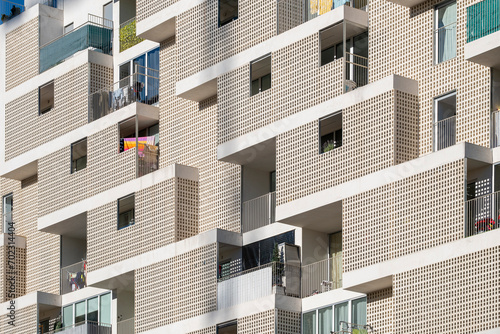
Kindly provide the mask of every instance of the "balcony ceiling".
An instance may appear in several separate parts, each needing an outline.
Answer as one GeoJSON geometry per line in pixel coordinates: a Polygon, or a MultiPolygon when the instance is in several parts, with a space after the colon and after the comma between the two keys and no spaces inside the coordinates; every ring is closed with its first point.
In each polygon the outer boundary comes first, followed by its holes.
{"type": "Polygon", "coordinates": [[[500,31],[498,31],[483,37],[471,42],[465,44],[465,59],[469,61],[490,67],[500,69],[500,31]]]}

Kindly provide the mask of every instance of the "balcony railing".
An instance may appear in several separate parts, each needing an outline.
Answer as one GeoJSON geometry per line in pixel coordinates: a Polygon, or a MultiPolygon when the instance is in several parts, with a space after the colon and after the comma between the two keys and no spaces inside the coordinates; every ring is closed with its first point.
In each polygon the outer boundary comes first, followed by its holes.
{"type": "Polygon", "coordinates": [[[109,87],[96,92],[89,95],[89,106],[88,121],[89,123],[131,104],[136,102],[151,105],[158,103],[159,93],[159,71],[141,66],[137,66],[138,73],[133,74],[115,83],[109,87]]]}
{"type": "Polygon", "coordinates": [[[104,18],[88,14],[88,22],[48,43],[40,47],[40,64],[39,69],[41,73],[54,66],[62,62],[73,55],[77,52],[85,49],[92,48],[96,51],[111,55],[112,47],[112,38],[113,22],[104,18]]]}
{"type": "Polygon", "coordinates": [[[61,295],[82,289],[87,286],[87,261],[82,261],[71,265],[61,268],[61,281],[60,279],[61,288],[60,286],[61,295]]]}
{"type": "Polygon", "coordinates": [[[341,6],[345,5],[361,9],[365,9],[368,4],[368,0],[332,0],[328,1],[322,0],[277,0],[277,33],[279,34],[291,29],[301,24],[317,17],[341,6]]]}
{"type": "Polygon", "coordinates": [[[466,202],[466,227],[465,236],[471,236],[487,232],[499,228],[500,222],[500,192],[496,192],[475,198],[466,202]]]}
{"type": "Polygon", "coordinates": [[[434,151],[440,150],[456,144],[456,116],[453,116],[437,122],[433,125],[434,151]]]}
{"type": "Polygon", "coordinates": [[[344,321],[340,321],[340,330],[331,333],[336,334],[364,334],[373,333],[373,329],[372,326],[368,325],[362,325],[358,324],[348,323],[344,321]]]}
{"type": "Polygon", "coordinates": [[[58,333],[71,334],[112,334],[112,328],[111,324],[101,323],[90,321],[82,322],[64,327],[60,329],[51,330],[46,334],[54,334],[58,333]]]}
{"type": "Polygon", "coordinates": [[[218,279],[217,296],[217,303],[218,309],[226,308],[235,305],[270,295],[274,293],[295,297],[300,297],[300,266],[293,265],[276,262],[272,262],[267,264],[226,276],[222,278],[218,279]]]}
{"type": "Polygon", "coordinates": [[[500,0],[484,0],[468,7],[467,8],[467,42],[471,42],[477,39],[481,38],[499,30],[500,30],[500,0]]]}
{"type": "Polygon", "coordinates": [[[346,53],[346,69],[345,76],[346,80],[345,85],[345,92],[348,92],[362,86],[368,84],[368,58],[363,56],[347,52],[346,53]]]}
{"type": "Polygon", "coordinates": [[[120,53],[127,49],[143,41],[143,38],[137,37],[136,32],[136,19],[135,17],[121,24],[119,32],[120,36],[120,53]]]}
{"type": "Polygon", "coordinates": [[[21,5],[17,3],[9,2],[11,1],[0,0],[0,19],[1,17],[0,24],[1,24],[20,14],[25,11],[25,6],[21,5]]]}
{"type": "Polygon", "coordinates": [[[265,226],[269,225],[275,222],[276,196],[276,192],[272,192],[267,194],[242,203],[242,233],[246,232],[265,226]]]}
{"type": "Polygon", "coordinates": [[[120,334],[134,334],[135,332],[135,327],[134,321],[135,323],[135,318],[131,318],[129,319],[128,319],[117,322],[117,333],[120,334]]]}
{"type": "Polygon", "coordinates": [[[334,257],[314,263],[308,265],[302,266],[301,275],[301,294],[302,298],[308,297],[314,295],[332,290],[337,289],[342,287],[342,256],[339,255],[334,257]]]}
{"type": "Polygon", "coordinates": [[[490,128],[491,126],[491,148],[494,148],[500,146],[500,111],[496,111],[492,112],[491,117],[490,128]]]}
{"type": "Polygon", "coordinates": [[[157,170],[158,170],[158,147],[154,145],[145,145],[143,150],[139,152],[137,171],[137,177],[141,177],[157,170]]]}

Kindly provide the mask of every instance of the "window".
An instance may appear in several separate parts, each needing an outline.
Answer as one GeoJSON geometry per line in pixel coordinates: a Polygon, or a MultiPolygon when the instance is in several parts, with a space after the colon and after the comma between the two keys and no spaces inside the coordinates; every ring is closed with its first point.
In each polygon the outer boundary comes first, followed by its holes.
{"type": "Polygon", "coordinates": [[[476,181],[472,181],[467,183],[466,191],[466,195],[467,201],[471,200],[475,198],[476,198],[476,181]]]}
{"type": "Polygon", "coordinates": [[[70,305],[63,307],[63,327],[65,327],[70,326],[74,324],[73,319],[73,305],[70,305]]]}
{"type": "Polygon", "coordinates": [[[3,232],[6,233],[8,232],[8,224],[12,222],[13,202],[13,194],[10,194],[3,197],[3,211],[2,209],[3,217],[3,232]]]}
{"type": "Polygon", "coordinates": [[[351,303],[351,315],[352,319],[351,322],[358,325],[366,325],[367,317],[366,309],[367,305],[366,306],[367,301],[365,297],[360,299],[354,300],[351,303]]]}
{"type": "Polygon", "coordinates": [[[268,89],[271,88],[271,57],[270,55],[255,61],[251,63],[251,69],[250,67],[251,75],[251,96],[255,95],[268,89]]]}
{"type": "Polygon", "coordinates": [[[135,222],[135,196],[136,195],[132,194],[125,197],[118,199],[118,230],[133,225],[135,222]]]}
{"type": "Polygon", "coordinates": [[[62,313],[63,327],[67,327],[89,321],[100,323],[100,325],[105,327],[111,323],[111,293],[108,292],[104,294],[86,299],[86,300],[79,301],[73,304],[63,306],[62,313]]]}
{"type": "Polygon", "coordinates": [[[233,321],[226,323],[217,325],[217,334],[237,334],[237,321],[233,321]]]}
{"type": "Polygon", "coordinates": [[[439,97],[434,100],[434,149],[435,151],[443,149],[453,145],[455,145],[456,137],[456,92],[453,92],[439,97]]]}
{"type": "Polygon", "coordinates": [[[125,151],[136,146],[136,117],[132,117],[118,124],[119,128],[119,151],[120,153],[125,151]]]}
{"type": "Polygon", "coordinates": [[[274,171],[270,173],[270,192],[275,192],[276,190],[276,171],[274,171]]]}
{"type": "Polygon", "coordinates": [[[238,18],[238,0],[219,0],[219,27],[229,23],[238,18]]]}
{"type": "Polygon", "coordinates": [[[108,4],[103,5],[103,11],[104,25],[110,28],[112,28],[113,24],[113,2],[106,3],[108,4]]]}
{"type": "Polygon", "coordinates": [[[332,308],[330,307],[325,307],[327,308],[319,309],[318,312],[318,333],[320,334],[327,333],[331,333],[332,331],[332,308]]]}
{"type": "Polygon", "coordinates": [[[54,106],[54,82],[52,81],[40,87],[39,88],[39,115],[43,114],[51,110],[54,106]]]}
{"type": "Polygon", "coordinates": [[[303,334],[316,334],[316,311],[312,311],[312,312],[305,313],[303,316],[303,334]]]}
{"type": "Polygon", "coordinates": [[[75,314],[74,323],[77,324],[85,321],[86,314],[85,313],[86,308],[85,301],[80,302],[75,304],[75,314]]]}
{"type": "Polygon", "coordinates": [[[88,299],[87,302],[87,321],[99,322],[98,315],[98,297],[93,297],[95,298],[88,299]]]}
{"type": "Polygon", "coordinates": [[[457,19],[456,6],[456,1],[451,2],[447,2],[436,7],[435,14],[435,34],[434,38],[435,48],[435,63],[437,64],[456,57],[456,23],[457,19]]]}
{"type": "Polygon", "coordinates": [[[87,138],[84,139],[71,145],[71,173],[74,173],[87,167],[87,138]]]}
{"type": "Polygon", "coordinates": [[[242,256],[243,270],[246,270],[272,262],[273,253],[275,246],[279,244],[284,242],[290,244],[295,244],[295,231],[293,230],[282,234],[267,238],[251,244],[246,245],[242,247],[242,256]]]}
{"type": "Polygon", "coordinates": [[[335,318],[334,326],[334,330],[336,331],[340,331],[341,329],[341,323],[344,322],[349,322],[348,313],[348,302],[343,302],[345,303],[338,304],[334,306],[334,320],[335,318]]]}
{"type": "Polygon", "coordinates": [[[66,34],[70,32],[74,29],[74,24],[73,22],[69,24],[64,27],[64,34],[66,34]]]}
{"type": "Polygon", "coordinates": [[[343,40],[342,25],[335,25],[320,31],[320,65],[322,66],[331,62],[335,60],[343,57],[343,40]]]}
{"type": "Polygon", "coordinates": [[[152,50],[124,63],[119,66],[119,83],[120,88],[132,85],[136,88],[137,82],[142,84],[141,89],[136,91],[137,96],[136,99],[139,102],[149,104],[153,104],[158,102],[159,86],[159,47],[152,50]],[[130,76],[137,73],[137,74],[130,78],[130,76]]]}
{"type": "Polygon", "coordinates": [[[319,123],[320,145],[320,149],[319,147],[320,154],[327,152],[342,146],[342,112],[336,113],[321,119],[320,119],[319,123]]]}

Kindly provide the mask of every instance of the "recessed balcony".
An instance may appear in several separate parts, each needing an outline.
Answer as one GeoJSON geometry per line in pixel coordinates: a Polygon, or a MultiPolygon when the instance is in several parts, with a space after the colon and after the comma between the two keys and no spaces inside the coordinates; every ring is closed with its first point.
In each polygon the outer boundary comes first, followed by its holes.
{"type": "Polygon", "coordinates": [[[465,46],[465,59],[489,67],[500,68],[500,13],[498,0],[484,0],[471,6],[467,7],[467,42],[465,46]]]}

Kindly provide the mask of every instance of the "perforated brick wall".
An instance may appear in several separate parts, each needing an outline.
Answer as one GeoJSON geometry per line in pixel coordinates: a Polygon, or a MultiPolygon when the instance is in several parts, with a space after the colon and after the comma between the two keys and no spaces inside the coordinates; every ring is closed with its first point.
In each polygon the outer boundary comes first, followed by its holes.
{"type": "Polygon", "coordinates": [[[428,333],[451,332],[459,334],[474,333],[485,331],[499,327],[500,319],[500,287],[497,279],[500,275],[500,246],[458,257],[442,262],[394,275],[394,310],[395,320],[394,333],[428,333]]]}
{"type": "Polygon", "coordinates": [[[161,247],[194,235],[198,224],[197,210],[198,188],[197,182],[176,178],[172,178],[135,193],[135,224],[118,230],[117,225],[117,201],[112,201],[98,208],[87,211],[87,237],[88,271],[93,271],[161,247]]]}
{"type": "Polygon", "coordinates": [[[14,249],[10,248],[7,245],[0,247],[1,256],[0,257],[0,288],[2,292],[2,302],[3,302],[22,296],[26,294],[26,250],[23,248],[14,247],[14,249]],[[14,282],[14,288],[12,292],[11,285],[14,282]]]}
{"type": "Polygon", "coordinates": [[[301,334],[301,312],[294,312],[277,309],[276,313],[277,311],[276,334],[301,334]]]}
{"type": "Polygon", "coordinates": [[[200,330],[194,331],[187,333],[188,334],[217,334],[217,327],[215,326],[210,326],[212,327],[205,328],[200,330]]]}
{"type": "Polygon", "coordinates": [[[37,305],[33,305],[20,309],[16,309],[15,315],[16,319],[15,322],[15,326],[9,325],[6,316],[2,316],[2,321],[0,321],[0,332],[4,334],[30,334],[37,333],[37,305]]]}
{"type": "Polygon", "coordinates": [[[179,1],[180,0],[160,0],[156,1],[144,0],[136,0],[136,17],[137,21],[142,21],[168,7],[179,1]]]}
{"type": "Polygon", "coordinates": [[[176,24],[176,35],[178,39],[179,50],[177,68],[177,79],[181,80],[204,69],[260,43],[276,35],[277,29],[277,6],[275,0],[238,0],[238,19],[218,28],[218,0],[208,0],[189,10],[177,16],[176,24]]]}
{"type": "Polygon", "coordinates": [[[39,69],[39,18],[36,17],[5,35],[6,39],[5,54],[6,58],[5,69],[5,90],[7,91],[24,82],[38,75],[39,69]]]}
{"type": "Polygon", "coordinates": [[[348,198],[343,201],[343,270],[347,272],[416,252],[459,239],[464,237],[464,184],[465,176],[463,159],[447,164],[348,198]]]}
{"type": "Polygon", "coordinates": [[[175,97],[175,83],[177,56],[175,40],[173,38],[160,45],[160,168],[176,163],[199,168],[199,233],[215,228],[219,228],[237,232],[240,232],[240,177],[240,166],[218,161],[216,152],[217,142],[217,101],[215,97],[199,103],[175,97]]]}
{"type": "Polygon", "coordinates": [[[375,334],[391,334],[395,333],[393,328],[394,322],[394,300],[392,290],[392,288],[387,288],[382,290],[377,291],[367,294],[367,324],[371,325],[375,334]]]}
{"type": "Polygon", "coordinates": [[[146,331],[216,310],[217,304],[216,298],[217,270],[216,254],[217,250],[216,244],[214,243],[139,269],[135,271],[135,306],[136,328],[137,333],[146,331]]]}
{"type": "Polygon", "coordinates": [[[343,72],[341,59],[319,67],[319,34],[317,33],[272,53],[271,89],[250,97],[250,64],[244,66],[222,75],[218,79],[218,118],[219,122],[218,143],[221,144],[308,108],[328,100],[342,93],[342,82],[343,72]]]}
{"type": "Polygon", "coordinates": [[[489,147],[490,99],[490,68],[464,60],[464,48],[466,41],[466,7],[478,1],[474,0],[457,1],[457,57],[434,66],[433,51],[434,7],[443,1],[438,0],[426,1],[410,9],[406,7],[397,5],[386,0],[374,0],[369,2],[369,81],[372,82],[392,74],[397,74],[419,81],[420,127],[420,155],[432,151],[433,98],[454,90],[457,92],[457,142],[465,141],[489,147]]]}
{"type": "Polygon", "coordinates": [[[237,330],[238,334],[252,334],[256,333],[267,334],[275,334],[275,309],[270,310],[259,313],[238,319],[237,330]]]}
{"type": "Polygon", "coordinates": [[[5,115],[5,155],[7,161],[88,123],[88,97],[89,93],[110,85],[113,79],[112,69],[100,65],[90,64],[84,64],[54,80],[54,108],[43,114],[39,115],[39,98],[38,89],[31,91],[20,97],[6,104],[5,115]]]}
{"type": "Polygon", "coordinates": [[[388,167],[401,162],[416,158],[418,150],[417,133],[418,129],[416,119],[418,112],[417,97],[413,95],[391,91],[347,108],[342,111],[342,146],[327,152],[320,154],[319,131],[319,120],[311,122],[277,136],[276,148],[277,206],[311,194],[388,167]]]}

